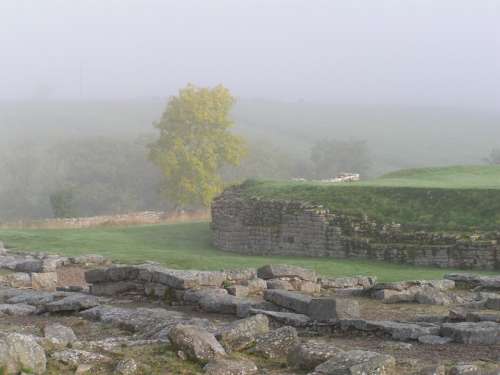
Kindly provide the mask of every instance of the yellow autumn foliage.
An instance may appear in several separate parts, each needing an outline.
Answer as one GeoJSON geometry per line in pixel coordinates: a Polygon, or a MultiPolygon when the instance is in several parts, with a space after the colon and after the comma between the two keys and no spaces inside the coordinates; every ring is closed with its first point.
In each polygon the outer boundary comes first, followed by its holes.
{"type": "Polygon", "coordinates": [[[160,120],[155,126],[161,132],[158,140],[150,146],[150,158],[162,171],[165,178],[162,188],[165,197],[179,207],[200,205],[209,206],[211,201],[223,189],[223,181],[220,175],[220,169],[225,165],[238,165],[246,152],[246,145],[242,138],[232,133],[231,129],[234,125],[230,117],[230,111],[235,101],[229,90],[221,85],[212,88],[198,87],[191,84],[180,90],[178,95],[171,98],[160,120]]]}

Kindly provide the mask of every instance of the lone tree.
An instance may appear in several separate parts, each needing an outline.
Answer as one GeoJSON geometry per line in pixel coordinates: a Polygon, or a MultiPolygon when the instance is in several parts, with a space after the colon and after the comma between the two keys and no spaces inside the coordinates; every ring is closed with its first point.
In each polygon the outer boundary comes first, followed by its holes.
{"type": "Polygon", "coordinates": [[[223,181],[220,175],[221,168],[225,165],[239,165],[240,161],[247,150],[243,139],[230,132],[233,124],[229,114],[235,100],[228,89],[220,85],[213,88],[202,88],[189,84],[176,95],[170,99],[160,121],[155,126],[160,132],[159,140],[150,145],[150,158],[162,171],[165,178],[162,188],[163,195],[177,207],[194,206],[200,205],[209,206],[211,201],[223,188],[223,181]]]}

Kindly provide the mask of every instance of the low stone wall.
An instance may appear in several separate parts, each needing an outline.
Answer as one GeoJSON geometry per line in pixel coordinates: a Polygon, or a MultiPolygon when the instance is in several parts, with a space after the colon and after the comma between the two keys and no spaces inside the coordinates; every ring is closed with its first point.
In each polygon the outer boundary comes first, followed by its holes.
{"type": "Polygon", "coordinates": [[[439,233],[406,230],[399,225],[386,225],[373,222],[366,218],[350,217],[329,212],[321,207],[298,202],[278,201],[244,197],[239,192],[237,187],[227,190],[212,203],[212,226],[215,246],[222,250],[255,255],[277,255],[323,257],[370,259],[427,266],[485,269],[500,269],[500,251],[498,247],[498,234],[493,233],[471,236],[459,235],[452,233],[439,233]]]}
{"type": "Polygon", "coordinates": [[[198,210],[196,211],[179,211],[173,212],[151,211],[136,212],[123,214],[94,216],[90,217],[62,218],[56,218],[36,220],[21,220],[12,222],[0,223],[0,228],[4,229],[17,228],[53,229],[64,228],[73,229],[112,226],[121,226],[138,225],[182,222],[208,220],[210,216],[208,210],[198,210]]]}

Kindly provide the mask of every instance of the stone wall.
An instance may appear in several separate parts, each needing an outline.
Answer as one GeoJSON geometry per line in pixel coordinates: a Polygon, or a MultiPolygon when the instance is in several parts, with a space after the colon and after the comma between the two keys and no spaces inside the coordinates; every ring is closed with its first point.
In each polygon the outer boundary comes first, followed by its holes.
{"type": "Polygon", "coordinates": [[[407,230],[396,224],[389,225],[376,223],[366,218],[351,217],[330,212],[321,207],[298,202],[278,201],[243,197],[237,187],[227,190],[214,201],[212,207],[212,227],[214,234],[214,243],[217,248],[240,253],[258,255],[281,255],[371,259],[425,266],[489,269],[500,269],[500,251],[497,246],[498,233],[485,233],[473,236],[451,233],[441,233],[407,230]]]}
{"type": "Polygon", "coordinates": [[[66,228],[71,229],[89,228],[107,226],[120,226],[171,223],[205,220],[209,220],[209,214],[208,210],[189,211],[166,212],[158,211],[149,211],[110,215],[105,215],[89,217],[63,218],[55,218],[36,220],[21,220],[12,222],[0,223],[0,229],[23,228],[50,229],[66,228]]]}

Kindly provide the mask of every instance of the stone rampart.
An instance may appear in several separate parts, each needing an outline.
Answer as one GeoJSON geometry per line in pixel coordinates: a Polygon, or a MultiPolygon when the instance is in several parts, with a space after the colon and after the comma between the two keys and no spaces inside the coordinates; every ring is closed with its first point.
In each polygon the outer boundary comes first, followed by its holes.
{"type": "Polygon", "coordinates": [[[323,257],[371,259],[425,266],[468,268],[491,270],[500,268],[500,251],[497,244],[499,235],[492,233],[484,233],[480,235],[471,235],[408,230],[396,224],[380,224],[365,218],[351,217],[330,212],[320,206],[297,202],[249,198],[240,194],[237,187],[227,190],[214,201],[212,207],[212,226],[215,246],[222,250],[255,255],[277,255],[323,257]]]}

